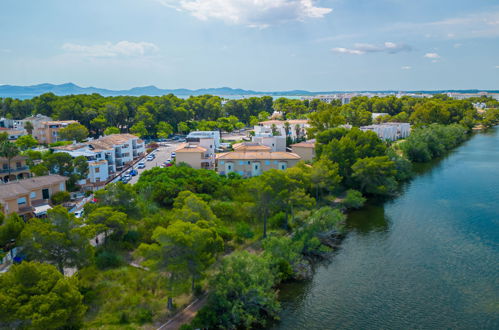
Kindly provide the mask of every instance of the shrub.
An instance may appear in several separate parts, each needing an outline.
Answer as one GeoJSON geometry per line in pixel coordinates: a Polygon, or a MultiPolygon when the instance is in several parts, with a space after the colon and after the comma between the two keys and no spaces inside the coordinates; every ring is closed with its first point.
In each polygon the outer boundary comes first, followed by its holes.
{"type": "Polygon", "coordinates": [[[285,228],[287,227],[287,221],[286,214],[283,212],[278,212],[270,218],[269,219],[269,223],[270,227],[274,229],[285,228]]]}
{"type": "Polygon", "coordinates": [[[366,200],[359,191],[351,189],[347,191],[346,196],[343,202],[343,206],[347,208],[357,209],[363,206],[366,200]]]}
{"type": "Polygon", "coordinates": [[[51,200],[52,203],[56,205],[62,204],[62,203],[70,201],[70,193],[66,191],[59,191],[52,195],[51,200]]]}
{"type": "Polygon", "coordinates": [[[254,236],[254,234],[249,225],[245,223],[238,223],[236,226],[236,236],[239,240],[250,239],[254,236]]]}
{"type": "Polygon", "coordinates": [[[115,268],[121,266],[124,262],[123,258],[119,255],[111,251],[102,251],[96,256],[96,260],[95,261],[98,268],[100,269],[115,268]]]}

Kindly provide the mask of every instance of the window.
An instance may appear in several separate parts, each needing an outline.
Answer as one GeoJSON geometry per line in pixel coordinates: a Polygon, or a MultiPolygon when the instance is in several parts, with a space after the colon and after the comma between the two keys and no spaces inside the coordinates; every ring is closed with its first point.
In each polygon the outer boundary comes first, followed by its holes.
{"type": "Polygon", "coordinates": [[[7,170],[8,169],[8,165],[9,164],[5,163],[3,165],[3,170],[7,170]]]}
{"type": "MultiPolygon", "coordinates": [[[[49,199],[50,197],[49,189],[43,189],[42,192],[42,198],[45,199],[49,199]]],[[[63,183],[60,184],[63,185],[63,183]]]]}
{"type": "Polygon", "coordinates": [[[247,164],[250,165],[250,161],[248,161],[247,164]]]}
{"type": "Polygon", "coordinates": [[[259,166],[257,165],[255,165],[255,170],[258,170],[259,168],[259,166]]]}
{"type": "Polygon", "coordinates": [[[59,186],[60,191],[65,191],[65,183],[60,183],[60,188],[59,186]]]}
{"type": "Polygon", "coordinates": [[[26,198],[24,197],[22,197],[17,200],[18,205],[23,205],[27,203],[26,198]]]}
{"type": "Polygon", "coordinates": [[[228,165],[228,169],[229,171],[232,170],[232,166],[230,165],[228,165]]]}
{"type": "Polygon", "coordinates": [[[265,165],[268,165],[266,166],[270,165],[270,161],[268,160],[266,160],[265,163],[265,165]]]}
{"type": "Polygon", "coordinates": [[[36,197],[36,192],[31,192],[30,195],[30,199],[35,199],[36,197]]]}
{"type": "Polygon", "coordinates": [[[245,163],[243,161],[239,161],[239,165],[243,165],[245,163]]]}
{"type": "Polygon", "coordinates": [[[16,166],[17,168],[21,168],[21,162],[16,162],[16,166]]]}
{"type": "Polygon", "coordinates": [[[220,161],[220,165],[224,165],[224,161],[220,161]]]}
{"type": "Polygon", "coordinates": [[[98,167],[95,168],[95,173],[99,173],[100,172],[100,168],[98,167]]]}

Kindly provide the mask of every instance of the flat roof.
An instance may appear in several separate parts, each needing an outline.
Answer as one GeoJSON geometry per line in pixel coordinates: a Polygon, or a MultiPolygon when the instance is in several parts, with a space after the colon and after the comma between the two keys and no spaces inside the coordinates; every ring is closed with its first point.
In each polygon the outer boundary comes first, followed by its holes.
{"type": "Polygon", "coordinates": [[[178,152],[183,153],[196,152],[200,153],[208,151],[207,150],[207,149],[198,145],[190,145],[188,144],[176,149],[177,154],[178,152]]]}

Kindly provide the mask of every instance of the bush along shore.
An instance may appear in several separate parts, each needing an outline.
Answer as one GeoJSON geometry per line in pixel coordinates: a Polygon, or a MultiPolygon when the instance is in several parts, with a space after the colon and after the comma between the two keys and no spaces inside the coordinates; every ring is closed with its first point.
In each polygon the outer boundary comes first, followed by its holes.
{"type": "MultiPolygon", "coordinates": [[[[110,184],[95,194],[95,202],[85,205],[83,218],[76,218],[60,205],[49,210],[46,218],[23,221],[16,215],[0,216],[0,243],[1,247],[21,245],[24,262],[11,268],[6,276],[0,276],[0,323],[12,327],[56,329],[68,325],[74,328],[146,328],[164,323],[196,297],[207,295],[206,304],[186,328],[260,328],[279,316],[278,287],[283,281],[310,280],[314,263],[329,257],[346,235],[346,211],[362,206],[367,198],[396,195],[401,182],[411,179],[413,162],[426,162],[441,156],[465,140],[475,125],[492,126],[499,121],[499,112],[494,108],[480,115],[468,101],[457,101],[438,95],[430,99],[396,98],[355,98],[347,105],[277,100],[273,104],[290,118],[309,117],[309,137],[316,139],[314,162],[302,163],[282,171],[270,170],[257,177],[244,179],[237,174],[222,176],[213,171],[194,169],[182,164],[165,168],[156,168],[143,172],[136,184],[110,184]],[[374,132],[360,130],[357,126],[371,123],[371,111],[389,113],[381,120],[410,121],[413,125],[412,133],[405,141],[383,142],[374,132]],[[63,277],[62,272],[77,271],[69,280],[63,277]],[[347,122],[354,126],[351,130],[341,126],[347,122]]],[[[118,107],[96,96],[57,97],[46,95],[28,103],[35,107],[43,105],[46,113],[61,118],[73,119],[64,106],[69,101],[96,102],[100,105],[92,122],[96,125],[100,119],[109,117],[120,130],[127,130],[118,117],[106,116],[118,107]]],[[[213,106],[216,112],[202,112],[205,119],[219,119],[218,103],[206,96],[176,104],[172,109],[191,119],[198,110],[213,106]],[[190,108],[181,111],[182,105],[190,108]]],[[[176,99],[168,96],[159,98],[121,98],[113,101],[146,102],[148,106],[138,106],[137,111],[142,115],[176,99]]],[[[229,110],[250,109],[250,101],[230,101],[229,110]]],[[[19,103],[3,100],[3,112],[22,108],[19,103]]],[[[245,124],[258,114],[254,108],[242,120],[245,124]]],[[[128,121],[133,126],[144,126],[134,119],[128,121]]],[[[90,126],[90,131],[101,134],[98,128],[90,126]]],[[[180,122],[171,125],[187,130],[180,122]]],[[[487,100],[492,108],[496,101],[487,100]]]]}

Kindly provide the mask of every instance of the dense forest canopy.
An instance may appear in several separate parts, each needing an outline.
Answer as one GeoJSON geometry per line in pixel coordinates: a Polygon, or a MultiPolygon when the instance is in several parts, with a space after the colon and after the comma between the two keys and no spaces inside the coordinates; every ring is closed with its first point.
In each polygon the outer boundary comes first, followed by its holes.
{"type": "Polygon", "coordinates": [[[405,96],[399,98],[395,96],[375,97],[360,96],[352,98],[349,104],[342,105],[338,99],[330,104],[316,100],[302,100],[282,98],[274,100],[271,96],[253,97],[236,100],[225,100],[218,96],[209,95],[195,96],[183,99],[172,94],[161,96],[127,96],[105,97],[98,94],[82,95],[56,96],[50,92],[30,99],[22,100],[7,98],[0,98],[0,116],[15,119],[22,119],[34,114],[43,114],[58,120],[76,120],[89,129],[91,136],[101,136],[106,128],[115,128],[122,132],[131,132],[144,136],[154,137],[173,132],[185,133],[195,129],[213,129],[230,130],[256,124],[260,120],[264,120],[275,111],[281,112],[285,119],[310,118],[314,131],[320,131],[346,123],[356,126],[372,124],[371,113],[387,113],[388,116],[381,117],[376,121],[389,121],[410,122],[417,125],[432,123],[448,124],[459,123],[469,127],[478,116],[472,104],[476,102],[485,103],[487,107],[499,108],[499,101],[486,97],[463,100],[454,100],[443,94],[438,94],[430,98],[417,98],[405,96]]]}

